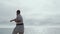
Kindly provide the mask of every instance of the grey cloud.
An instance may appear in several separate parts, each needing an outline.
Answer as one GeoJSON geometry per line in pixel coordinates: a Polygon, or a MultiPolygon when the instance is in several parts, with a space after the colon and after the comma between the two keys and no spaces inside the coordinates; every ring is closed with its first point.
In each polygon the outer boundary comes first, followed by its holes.
{"type": "Polygon", "coordinates": [[[28,25],[29,24],[29,25],[44,25],[44,24],[54,24],[55,23],[55,24],[59,24],[60,21],[59,21],[60,19],[58,17],[60,17],[59,15],[60,15],[60,13],[59,12],[60,11],[59,8],[57,8],[57,6],[56,7],[55,0],[50,0],[48,1],[48,0],[35,0],[35,1],[34,0],[25,0],[24,2],[23,0],[10,0],[9,1],[7,0],[5,1],[5,0],[0,0],[0,6],[1,8],[0,8],[0,15],[1,17],[0,17],[0,20],[2,18],[2,20],[5,20],[3,19],[4,17],[4,16],[7,22],[7,19],[10,19],[10,16],[12,18],[12,16],[15,17],[15,12],[19,6],[19,9],[21,9],[22,12],[22,15],[24,19],[24,23],[28,25]],[[27,1],[28,1],[28,2],[27,1]],[[57,9],[57,10],[56,10],[57,9]],[[59,11],[58,11],[59,10],[59,11]],[[57,16],[58,15],[58,16],[57,16]],[[9,18],[8,17],[9,17],[9,18]],[[56,22],[56,23],[55,22],[56,22]]]}
{"type": "Polygon", "coordinates": [[[25,20],[25,23],[28,25],[60,25],[60,15],[54,15],[41,19],[40,18],[38,19],[32,18],[25,20]]]}

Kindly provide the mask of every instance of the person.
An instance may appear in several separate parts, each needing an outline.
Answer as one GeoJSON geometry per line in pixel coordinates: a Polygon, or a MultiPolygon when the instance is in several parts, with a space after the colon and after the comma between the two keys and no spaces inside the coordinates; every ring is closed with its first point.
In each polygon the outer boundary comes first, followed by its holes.
{"type": "Polygon", "coordinates": [[[16,33],[23,34],[24,34],[24,28],[23,19],[20,13],[20,10],[17,10],[16,15],[18,16],[14,19],[10,20],[10,22],[15,21],[16,22],[16,26],[13,31],[12,34],[18,34],[16,33]]]}

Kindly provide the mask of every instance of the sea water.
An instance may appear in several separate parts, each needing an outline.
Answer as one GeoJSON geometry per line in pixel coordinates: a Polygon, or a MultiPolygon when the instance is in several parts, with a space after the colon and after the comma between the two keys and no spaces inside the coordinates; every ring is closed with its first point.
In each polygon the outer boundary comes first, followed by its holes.
{"type": "MultiPolygon", "coordinates": [[[[24,34],[60,34],[60,26],[27,26],[25,27],[24,28],[24,34]]],[[[12,34],[14,28],[11,27],[10,29],[9,27],[7,28],[3,27],[2,29],[0,26],[0,34],[12,34]]]]}

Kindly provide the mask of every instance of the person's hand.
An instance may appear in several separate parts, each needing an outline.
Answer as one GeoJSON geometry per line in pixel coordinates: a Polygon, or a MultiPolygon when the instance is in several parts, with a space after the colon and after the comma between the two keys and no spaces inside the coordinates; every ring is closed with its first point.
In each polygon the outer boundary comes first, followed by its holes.
{"type": "Polygon", "coordinates": [[[9,21],[12,22],[12,20],[9,21]]]}

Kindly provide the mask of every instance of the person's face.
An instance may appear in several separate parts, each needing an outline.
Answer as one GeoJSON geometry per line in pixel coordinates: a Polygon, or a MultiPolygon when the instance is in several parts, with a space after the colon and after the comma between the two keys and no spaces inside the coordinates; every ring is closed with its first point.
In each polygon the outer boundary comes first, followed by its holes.
{"type": "Polygon", "coordinates": [[[17,15],[21,13],[17,12],[16,12],[17,15]]]}

